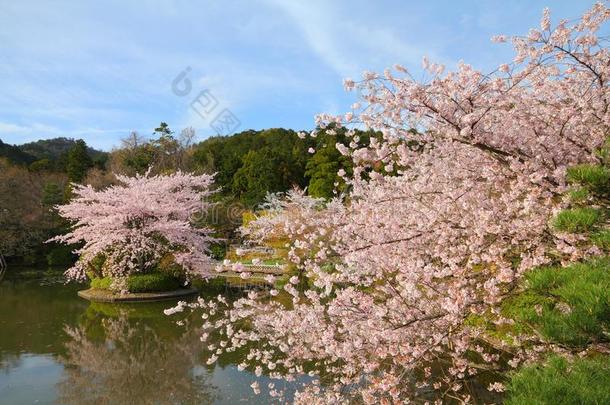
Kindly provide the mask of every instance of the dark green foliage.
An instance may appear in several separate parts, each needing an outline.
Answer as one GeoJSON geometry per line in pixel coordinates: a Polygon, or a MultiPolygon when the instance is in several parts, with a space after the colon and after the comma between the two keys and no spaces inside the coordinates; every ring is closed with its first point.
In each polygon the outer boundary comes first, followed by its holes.
{"type": "Polygon", "coordinates": [[[543,365],[537,364],[524,367],[510,376],[510,380],[507,386],[507,397],[504,404],[511,405],[517,405],[546,404],[551,405],[594,404],[602,405],[610,403],[610,361],[605,357],[575,359],[571,361],[557,356],[552,356],[543,365]]]}
{"type": "Polygon", "coordinates": [[[154,129],[154,135],[163,136],[170,136],[174,133],[173,132],[169,127],[169,125],[165,122],[161,122],[158,127],[154,129]]]}
{"type": "Polygon", "coordinates": [[[134,293],[141,292],[149,292],[168,291],[177,289],[181,287],[180,281],[176,278],[169,274],[154,272],[156,273],[140,274],[136,274],[129,277],[127,281],[127,290],[134,293]]]}
{"type": "Polygon", "coordinates": [[[558,230],[573,233],[590,231],[601,218],[601,211],[598,209],[586,207],[584,208],[575,208],[562,211],[554,218],[553,226],[558,230]]]}
{"type": "Polygon", "coordinates": [[[109,159],[108,154],[104,153],[100,154],[96,154],[95,156],[92,156],[92,162],[94,167],[102,171],[106,169],[106,167],[108,160],[109,159]]]}
{"type": "MultiPolygon", "coordinates": [[[[77,142],[73,139],[60,137],[46,140],[40,140],[18,146],[20,150],[33,156],[38,160],[43,159],[48,159],[51,161],[56,161],[69,152],[69,150],[73,148],[77,142]]],[[[108,154],[103,152],[87,147],[87,152],[92,159],[102,158],[108,154]]]]}
{"type": "Polygon", "coordinates": [[[578,347],[597,342],[609,341],[610,319],[610,257],[587,262],[575,264],[568,267],[545,267],[528,272],[525,277],[527,287],[525,291],[506,301],[503,306],[505,314],[515,319],[518,328],[535,330],[547,339],[564,344],[578,347]]]}
{"type": "Polygon", "coordinates": [[[104,265],[106,260],[106,256],[102,253],[98,253],[88,264],[90,273],[97,277],[101,277],[103,268],[103,264],[104,265]]]}
{"type": "Polygon", "coordinates": [[[124,160],[124,164],[135,172],[141,174],[145,173],[148,169],[154,162],[156,153],[154,147],[150,144],[147,143],[142,145],[135,147],[129,151],[126,155],[124,160]]]}
{"type": "Polygon", "coordinates": [[[334,196],[333,192],[336,188],[340,192],[345,190],[345,183],[342,178],[337,175],[338,169],[344,169],[347,173],[351,173],[352,168],[352,164],[350,159],[342,155],[336,148],[335,144],[344,138],[340,136],[334,137],[326,135],[319,135],[318,145],[315,153],[308,161],[306,167],[306,174],[309,178],[308,194],[317,197],[330,198],[334,196]],[[334,184],[337,183],[337,188],[334,184]]]}
{"type": "Polygon", "coordinates": [[[567,173],[568,182],[581,184],[593,191],[602,192],[607,191],[610,184],[610,171],[605,166],[581,164],[583,165],[578,165],[568,168],[567,173]]]}
{"type": "MultiPolygon", "coordinates": [[[[38,173],[61,172],[67,172],[70,151],[78,147],[76,145],[85,141],[65,138],[53,138],[55,139],[41,140],[20,145],[13,145],[5,144],[0,139],[0,158],[5,157],[11,163],[16,165],[27,166],[30,171],[38,173]]],[[[108,157],[108,153],[87,147],[85,143],[85,153],[89,158],[91,164],[100,169],[104,169],[108,157]]]]}
{"type": "Polygon", "coordinates": [[[48,266],[68,266],[74,264],[75,256],[72,252],[72,246],[66,245],[53,244],[50,248],[46,256],[48,266]]]}
{"type": "MultiPolygon", "coordinates": [[[[37,141],[15,146],[4,144],[0,141],[0,157],[5,156],[14,164],[29,165],[30,170],[37,172],[66,172],[67,168],[68,153],[79,142],[72,139],[60,137],[58,138],[37,141]]],[[[108,157],[108,153],[86,147],[86,152],[97,168],[103,168],[108,157]]]]}
{"type": "MultiPolygon", "coordinates": [[[[295,131],[276,128],[260,131],[249,130],[228,137],[213,137],[202,142],[194,148],[193,161],[196,169],[216,173],[215,182],[220,188],[223,196],[234,198],[252,208],[262,202],[267,192],[284,192],[295,186],[308,189],[308,193],[314,196],[329,198],[333,196],[334,184],[338,183],[339,192],[345,190],[343,181],[337,175],[338,170],[342,168],[349,174],[351,170],[351,160],[338,152],[335,146],[337,142],[348,143],[352,140],[345,135],[345,130],[338,130],[334,136],[321,131],[316,138],[308,137],[300,139],[295,131]],[[313,148],[316,152],[310,155],[309,148],[313,148]]],[[[356,131],[362,142],[367,144],[370,134],[364,132],[356,131]]]]}
{"type": "Polygon", "coordinates": [[[30,171],[35,172],[41,172],[48,171],[52,169],[52,165],[50,160],[48,159],[41,159],[32,163],[29,167],[30,171]]]}
{"type": "Polygon", "coordinates": [[[242,165],[234,175],[231,187],[233,191],[247,207],[254,207],[263,201],[267,193],[271,192],[284,191],[286,188],[282,181],[281,175],[278,170],[282,164],[270,148],[266,147],[261,149],[249,151],[242,159],[242,165]]]}
{"type": "Polygon", "coordinates": [[[210,246],[211,256],[216,260],[221,260],[225,259],[226,253],[226,244],[222,243],[216,243],[218,244],[213,244],[210,246]]]}
{"type": "Polygon", "coordinates": [[[69,179],[74,182],[81,182],[90,168],[93,167],[93,162],[88,153],[86,143],[82,140],[77,140],[69,151],[68,150],[66,168],[69,179]]]}
{"type": "Polygon", "coordinates": [[[36,156],[34,156],[20,149],[19,147],[3,143],[0,139],[0,158],[6,158],[10,162],[14,164],[21,165],[29,165],[37,160],[36,156]]]}
{"type": "Polygon", "coordinates": [[[52,207],[63,202],[64,198],[64,191],[61,185],[55,182],[49,182],[44,185],[43,191],[42,202],[44,206],[48,207],[52,207]]]}
{"type": "Polygon", "coordinates": [[[193,160],[196,169],[216,173],[215,182],[220,189],[223,196],[238,198],[244,205],[255,206],[262,202],[267,192],[286,191],[294,186],[306,187],[305,165],[309,156],[307,152],[308,148],[314,145],[315,141],[310,138],[300,139],[295,131],[277,128],[259,131],[250,130],[229,136],[212,137],[194,147],[193,160]]]}
{"type": "Polygon", "coordinates": [[[339,193],[347,191],[345,181],[338,175],[338,171],[342,169],[346,172],[347,177],[351,176],[353,171],[353,163],[351,157],[343,156],[336,148],[337,143],[348,145],[357,138],[360,145],[367,145],[374,133],[370,131],[365,132],[361,131],[356,131],[353,137],[347,137],[345,128],[337,129],[333,127],[328,127],[336,132],[334,135],[330,135],[326,132],[320,132],[316,138],[315,153],[308,159],[306,167],[306,174],[309,179],[308,194],[314,197],[320,197],[328,199],[335,196],[335,190],[339,193]]]}

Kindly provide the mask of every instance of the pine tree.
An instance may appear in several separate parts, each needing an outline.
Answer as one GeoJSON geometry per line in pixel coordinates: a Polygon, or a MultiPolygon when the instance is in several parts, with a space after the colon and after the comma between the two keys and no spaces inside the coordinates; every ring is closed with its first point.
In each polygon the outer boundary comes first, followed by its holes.
{"type": "Polygon", "coordinates": [[[85,176],[89,168],[93,166],[92,160],[87,151],[87,146],[84,140],[77,140],[73,147],[68,151],[67,158],[67,171],[70,181],[75,182],[81,182],[85,176]]]}

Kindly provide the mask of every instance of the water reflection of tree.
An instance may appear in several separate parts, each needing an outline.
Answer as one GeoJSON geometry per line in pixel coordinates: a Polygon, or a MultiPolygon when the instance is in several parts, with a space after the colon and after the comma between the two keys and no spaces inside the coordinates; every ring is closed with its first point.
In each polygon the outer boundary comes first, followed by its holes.
{"type": "Polygon", "coordinates": [[[58,384],[59,403],[72,404],[198,404],[212,403],[216,395],[215,388],[208,382],[209,374],[197,366],[198,354],[198,337],[196,328],[185,328],[177,334],[168,332],[157,324],[150,325],[144,320],[135,320],[129,319],[126,312],[122,312],[116,317],[96,317],[88,319],[77,327],[67,327],[66,332],[71,338],[66,344],[66,355],[61,358],[66,367],[64,380],[58,384]]]}
{"type": "Polygon", "coordinates": [[[8,374],[12,369],[16,369],[22,364],[22,360],[20,355],[9,353],[4,354],[0,352],[0,372],[8,374]]]}

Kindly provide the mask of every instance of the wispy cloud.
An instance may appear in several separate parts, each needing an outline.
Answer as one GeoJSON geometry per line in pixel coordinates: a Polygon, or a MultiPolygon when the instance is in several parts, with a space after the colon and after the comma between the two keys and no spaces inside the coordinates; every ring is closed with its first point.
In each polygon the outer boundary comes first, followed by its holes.
{"type": "MultiPolygon", "coordinates": [[[[498,0],[417,2],[386,0],[373,3],[363,0],[340,1],[237,0],[232,2],[186,1],[167,2],[162,0],[92,2],[31,0],[0,2],[0,139],[14,143],[52,136],[70,136],[84,139],[99,147],[109,148],[133,128],[148,136],[156,124],[163,120],[176,130],[197,123],[189,109],[190,99],[177,97],[171,92],[171,81],[185,66],[191,66],[194,91],[207,88],[240,118],[243,129],[273,127],[311,128],[314,114],[330,109],[342,111],[354,100],[343,92],[341,78],[358,77],[363,70],[380,70],[399,62],[416,71],[424,54],[449,66],[461,58],[484,68],[501,63],[508,50],[490,45],[489,36],[502,32],[523,32],[536,23],[546,0],[503,2],[498,0]]],[[[555,15],[576,16],[587,6],[566,0],[553,2],[555,15]]],[[[202,137],[213,133],[205,124],[198,123],[202,137]]]]}

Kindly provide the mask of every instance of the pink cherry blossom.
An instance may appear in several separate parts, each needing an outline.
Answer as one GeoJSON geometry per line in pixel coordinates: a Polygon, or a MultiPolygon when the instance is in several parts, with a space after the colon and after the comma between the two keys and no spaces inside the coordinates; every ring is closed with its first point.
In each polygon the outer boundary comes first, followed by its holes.
{"type": "Polygon", "coordinates": [[[73,184],[73,198],[68,204],[57,207],[59,214],[72,222],[72,230],[65,235],[57,236],[51,240],[69,244],[84,243],[83,247],[79,249],[80,259],[66,274],[69,279],[84,280],[91,261],[99,254],[103,254],[106,258],[102,271],[103,275],[119,279],[131,274],[150,270],[164,254],[173,254],[176,262],[190,272],[195,272],[205,276],[211,274],[212,261],[208,254],[208,245],[216,239],[211,237],[211,229],[194,227],[193,222],[196,217],[205,213],[210,206],[206,198],[211,194],[210,187],[214,177],[209,175],[199,176],[179,172],[168,175],[139,175],[132,177],[117,175],[118,184],[99,191],[90,186],[73,184]]]}
{"type": "MultiPolygon", "coordinates": [[[[486,345],[484,330],[466,321],[473,316],[487,317],[497,324],[511,323],[499,315],[498,305],[516,286],[524,272],[560,256],[565,261],[577,259],[585,253],[549,227],[551,216],[562,207],[566,168],[574,164],[600,161],[595,152],[610,134],[610,51],[597,39],[597,33],[610,17],[610,10],[599,2],[574,24],[561,21],[552,28],[548,11],[544,12],[541,29],[511,40],[515,51],[514,60],[488,75],[463,62],[455,71],[443,73],[442,66],[423,59],[429,78],[416,82],[404,68],[377,74],[365,71],[362,81],[354,84],[362,98],[363,109],[346,123],[345,115],[320,114],[315,120],[321,132],[349,125],[377,131],[367,144],[353,139],[348,145],[337,143],[337,150],[354,160],[353,178],[349,179],[350,194],[325,202],[294,190],[283,196],[271,196],[260,216],[243,230],[245,236],[258,242],[281,237],[290,240],[288,256],[300,275],[309,279],[309,283],[283,285],[291,301],[270,300],[267,294],[252,293],[232,304],[209,301],[199,305],[205,310],[223,310],[226,315],[209,325],[223,334],[231,327],[231,351],[244,350],[244,362],[256,370],[290,382],[306,373],[316,379],[296,394],[296,403],[378,403],[425,402],[436,392],[437,400],[453,399],[472,400],[465,381],[486,370],[501,368],[499,352],[510,358],[511,367],[541,352],[486,345]]],[[[499,382],[488,387],[498,392],[504,388],[499,382]]]]}

